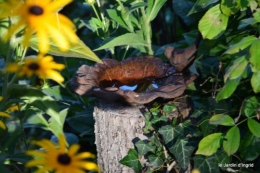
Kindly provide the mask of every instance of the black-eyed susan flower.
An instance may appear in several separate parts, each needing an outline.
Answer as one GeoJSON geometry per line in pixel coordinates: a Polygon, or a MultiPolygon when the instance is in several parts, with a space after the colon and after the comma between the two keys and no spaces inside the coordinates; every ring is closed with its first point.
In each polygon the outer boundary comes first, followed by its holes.
{"type": "Polygon", "coordinates": [[[0,4],[0,19],[8,17],[15,17],[15,23],[13,23],[6,36],[6,39],[8,39],[15,34],[19,32],[23,31],[23,39],[22,43],[26,46],[30,46],[30,39],[35,32],[38,40],[38,48],[40,52],[44,54],[48,52],[50,39],[52,39],[60,49],[60,50],[65,51],[69,49],[70,43],[75,43],[79,40],[74,31],[75,27],[73,23],[66,17],[58,13],[59,10],[72,1],[73,0],[23,0],[25,1],[17,0],[8,0],[0,4]]]}
{"type": "Polygon", "coordinates": [[[65,68],[65,65],[61,64],[59,64],[53,61],[53,57],[51,56],[44,56],[40,54],[36,57],[38,58],[30,57],[29,57],[20,65],[16,63],[12,63],[8,64],[4,70],[4,71],[13,73],[17,72],[18,76],[25,76],[30,77],[33,75],[37,75],[39,78],[44,79],[51,79],[59,83],[62,83],[64,79],[58,71],[55,70],[61,70],[65,68]]]}
{"type": "Polygon", "coordinates": [[[56,145],[49,140],[45,139],[38,141],[33,142],[34,144],[39,146],[43,148],[44,151],[37,151],[33,150],[27,151],[27,155],[33,156],[34,160],[27,162],[26,166],[29,167],[38,167],[37,172],[37,173],[49,171],[53,171],[56,173],[82,173],[86,172],[83,170],[99,171],[97,164],[83,159],[92,158],[96,157],[92,154],[88,152],[84,152],[77,154],[77,153],[79,149],[79,145],[77,144],[73,144],[67,151],[66,146],[66,142],[65,138],[62,134],[60,137],[59,135],[59,145],[58,149],[56,145]]]}

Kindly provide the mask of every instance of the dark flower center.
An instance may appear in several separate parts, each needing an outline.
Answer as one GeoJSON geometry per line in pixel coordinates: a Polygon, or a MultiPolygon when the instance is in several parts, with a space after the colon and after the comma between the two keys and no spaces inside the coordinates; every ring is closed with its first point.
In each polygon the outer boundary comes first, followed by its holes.
{"type": "Polygon", "coordinates": [[[71,159],[69,155],[68,157],[68,154],[64,153],[66,154],[60,154],[57,159],[58,159],[58,162],[63,165],[67,165],[71,163],[71,159]]]}
{"type": "Polygon", "coordinates": [[[31,6],[29,9],[29,12],[34,15],[39,16],[37,15],[42,15],[44,11],[42,7],[34,5],[35,6],[31,6]]]}
{"type": "Polygon", "coordinates": [[[41,67],[36,63],[32,63],[28,65],[28,68],[31,70],[35,71],[39,69],[41,67]]]}

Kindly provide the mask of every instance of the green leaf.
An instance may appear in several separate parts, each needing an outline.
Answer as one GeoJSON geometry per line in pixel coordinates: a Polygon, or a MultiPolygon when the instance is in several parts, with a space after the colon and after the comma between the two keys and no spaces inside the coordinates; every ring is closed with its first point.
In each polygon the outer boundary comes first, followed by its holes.
{"type": "MultiPolygon", "coordinates": [[[[62,52],[59,48],[54,42],[50,40],[49,45],[50,43],[50,48],[48,52],[48,54],[65,57],[82,58],[90,60],[101,63],[102,61],[97,57],[95,53],[80,40],[75,44],[71,44],[69,50],[65,52],[62,52]]],[[[36,37],[33,37],[31,40],[31,47],[35,50],[37,51],[38,49],[38,41],[36,37]]]]}
{"type": "Polygon", "coordinates": [[[211,134],[205,137],[200,141],[198,149],[195,154],[201,154],[207,156],[209,156],[215,153],[216,153],[217,150],[220,146],[220,142],[222,138],[222,133],[215,133],[211,134]]]}
{"type": "Polygon", "coordinates": [[[194,164],[194,169],[198,169],[201,173],[218,173],[220,172],[219,169],[216,158],[213,156],[208,157],[202,156],[195,156],[194,158],[193,156],[194,164]]]}
{"type": "Polygon", "coordinates": [[[83,111],[79,113],[74,116],[69,117],[66,119],[66,123],[74,130],[79,133],[83,133],[91,130],[92,133],[93,129],[93,125],[94,123],[93,114],[92,110],[86,110],[88,111],[83,111]]]}
{"type": "Polygon", "coordinates": [[[209,123],[212,124],[227,126],[234,126],[235,124],[234,120],[228,115],[224,114],[217,114],[215,115],[214,115],[210,118],[209,123]]]}
{"type": "MultiPolygon", "coordinates": [[[[5,57],[6,57],[8,53],[8,49],[10,42],[8,41],[4,41],[4,37],[7,33],[9,26],[10,28],[11,23],[9,19],[7,18],[5,19],[1,19],[0,22],[0,46],[1,44],[0,49],[0,54],[4,56],[5,57]]],[[[16,46],[14,45],[13,45],[14,47],[16,46]]]]}
{"type": "Polygon", "coordinates": [[[225,74],[224,79],[225,83],[228,78],[231,79],[235,79],[241,77],[247,66],[249,62],[247,61],[246,56],[242,56],[238,58],[234,61],[232,66],[228,68],[228,69],[225,74]]]}
{"type": "Polygon", "coordinates": [[[247,122],[249,130],[253,133],[252,134],[258,137],[260,137],[260,129],[259,131],[260,127],[260,122],[259,124],[256,120],[252,119],[248,119],[247,122]]]}
{"type": "Polygon", "coordinates": [[[243,160],[248,161],[252,161],[256,159],[259,156],[260,152],[260,147],[259,149],[260,142],[260,138],[259,138],[254,135],[249,131],[248,130],[244,138],[242,139],[241,144],[239,150],[241,156],[243,160]]]}
{"type": "Polygon", "coordinates": [[[238,127],[237,126],[233,126],[235,127],[230,128],[224,138],[223,145],[223,147],[226,152],[229,156],[233,154],[238,150],[240,142],[240,131],[238,127]]]}
{"type": "Polygon", "coordinates": [[[163,110],[166,114],[170,114],[172,111],[176,110],[176,105],[172,104],[166,104],[165,106],[164,104],[163,110]]]}
{"type": "Polygon", "coordinates": [[[190,162],[191,156],[195,148],[194,146],[190,145],[189,141],[186,139],[178,139],[174,145],[170,150],[170,152],[174,154],[179,165],[184,169],[186,169],[188,166],[190,162]]]}
{"type": "Polygon", "coordinates": [[[148,0],[148,6],[146,12],[147,17],[147,21],[145,22],[151,22],[157,15],[159,11],[163,5],[167,0],[148,0]]]}
{"type": "Polygon", "coordinates": [[[253,25],[257,23],[257,22],[254,18],[250,17],[252,18],[242,19],[240,22],[238,28],[239,30],[244,28],[250,25],[253,25]]]}
{"type": "Polygon", "coordinates": [[[242,111],[245,116],[250,117],[256,115],[257,109],[259,108],[259,104],[260,98],[255,96],[250,96],[246,98],[244,103],[243,106],[242,111]]]}
{"type": "Polygon", "coordinates": [[[229,98],[233,93],[239,84],[240,82],[240,78],[236,78],[238,79],[228,80],[226,83],[219,93],[218,93],[216,97],[216,101],[219,101],[223,99],[229,98]]]}
{"type": "Polygon", "coordinates": [[[146,143],[140,140],[139,141],[135,143],[135,145],[138,151],[138,154],[142,156],[148,153],[149,152],[153,152],[154,154],[156,147],[151,145],[151,144],[146,143]]]}
{"type": "Polygon", "coordinates": [[[163,166],[164,162],[162,159],[163,158],[158,157],[160,156],[154,155],[149,155],[148,158],[150,165],[151,163],[152,168],[157,168],[161,166],[163,166]]]}
{"type": "Polygon", "coordinates": [[[63,134],[63,127],[66,117],[68,113],[68,108],[65,109],[59,112],[59,121],[56,120],[55,117],[52,116],[49,120],[49,127],[52,132],[57,136],[61,134],[63,134]],[[61,126],[60,124],[61,122],[61,126]]]}
{"type": "Polygon", "coordinates": [[[200,11],[203,11],[208,5],[206,4],[210,1],[206,0],[197,0],[193,7],[192,8],[187,15],[188,16],[194,13],[196,13],[200,11]]]}
{"type": "Polygon", "coordinates": [[[26,110],[25,116],[23,120],[25,123],[24,122],[24,127],[39,127],[45,130],[50,130],[49,127],[48,121],[46,120],[42,114],[42,112],[40,110],[33,107],[27,107],[26,110]]]}
{"type": "Polygon", "coordinates": [[[12,161],[19,162],[24,164],[30,160],[31,160],[31,157],[27,155],[24,153],[17,153],[13,155],[9,155],[9,157],[8,158],[12,161]]]}
{"type": "Polygon", "coordinates": [[[258,22],[260,22],[260,11],[258,10],[254,13],[253,14],[254,19],[258,22]]]}
{"type": "Polygon", "coordinates": [[[112,9],[108,9],[107,12],[110,18],[117,22],[117,23],[128,30],[128,28],[123,19],[122,18],[121,14],[118,14],[120,13],[116,10],[112,9]]]}
{"type": "Polygon", "coordinates": [[[237,5],[237,2],[228,0],[222,0],[221,3],[220,7],[223,14],[224,14],[228,16],[232,15],[230,14],[236,14],[234,13],[238,12],[239,8],[235,5],[237,5]]]}
{"type": "Polygon", "coordinates": [[[259,81],[260,77],[260,71],[258,72],[254,72],[251,79],[251,83],[253,90],[255,93],[259,93],[260,91],[260,79],[259,81]]]}
{"type": "Polygon", "coordinates": [[[250,55],[251,55],[249,59],[249,60],[255,69],[256,68],[259,72],[260,70],[260,58],[259,60],[260,54],[260,48],[259,50],[260,44],[260,39],[256,39],[253,43],[250,48],[250,55]]]}
{"type": "Polygon", "coordinates": [[[161,127],[158,131],[163,137],[165,144],[169,143],[169,142],[173,143],[172,142],[175,136],[179,135],[181,132],[177,130],[179,129],[173,127],[169,125],[164,125],[166,126],[161,127]]]}
{"type": "Polygon", "coordinates": [[[242,40],[235,44],[230,46],[224,53],[225,54],[233,54],[245,49],[246,48],[250,46],[257,38],[254,36],[247,36],[248,37],[244,37],[242,40]]]}
{"type": "Polygon", "coordinates": [[[9,170],[9,168],[8,170],[4,164],[0,163],[0,167],[1,173],[12,173],[14,172],[9,170]]]}
{"type": "Polygon", "coordinates": [[[128,155],[123,158],[123,159],[119,161],[120,163],[133,169],[134,171],[139,172],[141,169],[141,164],[138,158],[138,154],[136,150],[132,149],[129,149],[128,154],[128,155]]]}
{"type": "Polygon", "coordinates": [[[204,39],[205,38],[212,39],[220,34],[221,34],[221,32],[225,31],[227,26],[228,20],[228,16],[222,14],[219,8],[219,4],[209,9],[199,22],[199,29],[204,39]]]}
{"type": "Polygon", "coordinates": [[[104,45],[96,49],[95,50],[95,51],[98,50],[106,49],[115,47],[116,46],[131,45],[129,46],[136,45],[140,45],[145,46],[147,45],[145,41],[143,40],[142,36],[139,35],[134,33],[129,33],[122,35],[115,38],[104,45]]]}

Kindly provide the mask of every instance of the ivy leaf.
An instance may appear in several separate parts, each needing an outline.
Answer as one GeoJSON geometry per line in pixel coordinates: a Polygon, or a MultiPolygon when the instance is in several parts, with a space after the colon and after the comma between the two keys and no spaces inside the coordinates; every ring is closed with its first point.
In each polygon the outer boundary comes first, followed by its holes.
{"type": "Polygon", "coordinates": [[[138,154],[136,150],[132,149],[131,148],[128,152],[128,153],[123,159],[119,161],[120,163],[131,168],[136,172],[139,172],[141,169],[141,164],[138,158],[138,154]]]}
{"type": "MultiPolygon", "coordinates": [[[[75,44],[71,44],[69,50],[65,52],[62,52],[56,44],[51,39],[49,43],[50,44],[50,48],[48,52],[48,54],[65,57],[82,58],[90,60],[101,63],[102,62],[90,48],[85,45],[85,43],[80,40],[75,44]]],[[[37,37],[33,37],[30,41],[31,45],[32,48],[37,51],[38,49],[38,42],[37,37]]]]}
{"type": "Polygon", "coordinates": [[[219,101],[223,99],[229,98],[233,93],[239,84],[241,78],[236,78],[238,79],[228,80],[226,83],[219,93],[218,93],[216,97],[216,101],[219,101]]]}
{"type": "Polygon", "coordinates": [[[221,32],[225,31],[227,26],[228,20],[228,16],[225,15],[221,13],[220,9],[219,4],[209,9],[199,22],[199,29],[203,37],[203,38],[212,39],[215,37],[217,37],[221,32]]]}
{"type": "Polygon", "coordinates": [[[241,144],[239,150],[240,154],[241,152],[241,157],[246,161],[252,161],[256,159],[259,156],[260,152],[260,147],[259,149],[260,142],[260,138],[259,138],[254,135],[249,131],[248,130],[244,138],[242,139],[241,144]]]}
{"type": "Polygon", "coordinates": [[[260,77],[260,71],[258,72],[254,72],[251,79],[251,83],[253,90],[255,93],[259,93],[260,91],[260,79],[259,81],[260,77]]]}
{"type": "Polygon", "coordinates": [[[170,152],[173,153],[176,158],[177,161],[183,169],[186,169],[188,166],[190,162],[190,158],[195,148],[194,146],[190,145],[188,140],[186,139],[178,139],[172,148],[170,148],[170,152]]]}
{"type": "Polygon", "coordinates": [[[218,114],[214,115],[210,118],[209,123],[212,124],[218,125],[229,126],[234,126],[235,124],[234,120],[228,115],[224,114],[218,114]]]}
{"type": "Polygon", "coordinates": [[[151,145],[152,144],[148,144],[140,140],[139,141],[135,143],[135,145],[138,151],[138,154],[142,156],[148,153],[149,152],[155,152],[156,147],[151,145]]]}
{"type": "Polygon", "coordinates": [[[251,45],[257,38],[254,36],[246,36],[248,37],[244,37],[242,40],[235,44],[230,46],[224,53],[225,54],[232,54],[237,53],[242,50],[243,50],[251,45]]]}
{"type": "Polygon", "coordinates": [[[259,60],[260,54],[260,49],[259,51],[260,43],[260,39],[256,39],[253,43],[250,48],[250,55],[251,55],[249,59],[249,60],[255,69],[256,68],[259,72],[260,70],[260,58],[259,60]]]}
{"type": "Polygon", "coordinates": [[[223,147],[226,152],[229,156],[233,154],[238,150],[240,142],[240,132],[238,127],[236,126],[235,126],[228,130],[228,131],[224,138],[225,140],[223,142],[223,147]]]}
{"type": "Polygon", "coordinates": [[[176,105],[172,104],[165,104],[163,108],[163,110],[166,114],[170,114],[172,111],[176,110],[176,105]]]}
{"type": "Polygon", "coordinates": [[[249,130],[253,133],[252,134],[258,137],[260,137],[260,129],[259,131],[260,127],[260,122],[259,124],[256,120],[252,119],[248,119],[247,122],[249,130]]]}
{"type": "Polygon", "coordinates": [[[251,96],[247,97],[244,104],[243,105],[242,111],[245,116],[250,117],[256,114],[256,112],[259,106],[259,103],[260,99],[258,97],[254,96],[251,96]]]}
{"type": "Polygon", "coordinates": [[[160,156],[154,155],[149,155],[148,158],[149,162],[153,168],[157,168],[161,166],[163,166],[164,162],[162,159],[163,158],[158,157],[160,156]]]}
{"type": "Polygon", "coordinates": [[[220,146],[220,142],[222,138],[222,133],[215,133],[211,134],[205,137],[200,141],[198,149],[195,154],[201,154],[205,156],[209,156],[215,153],[216,153],[217,150],[220,146]]]}
{"type": "Polygon", "coordinates": [[[179,135],[181,132],[180,130],[169,125],[168,125],[161,127],[158,131],[163,137],[163,138],[166,144],[170,143],[168,142],[172,143],[175,136],[179,135]]]}
{"type": "Polygon", "coordinates": [[[104,45],[96,49],[95,50],[95,51],[98,50],[106,49],[115,47],[116,46],[131,45],[129,46],[140,45],[145,46],[147,45],[145,41],[143,39],[141,35],[134,33],[128,33],[123,35],[122,35],[115,38],[110,41],[104,45]]]}
{"type": "Polygon", "coordinates": [[[202,173],[217,173],[221,172],[219,170],[218,164],[216,164],[217,161],[214,156],[207,157],[203,156],[195,156],[194,158],[193,156],[194,164],[194,168],[199,170],[202,173]]]}

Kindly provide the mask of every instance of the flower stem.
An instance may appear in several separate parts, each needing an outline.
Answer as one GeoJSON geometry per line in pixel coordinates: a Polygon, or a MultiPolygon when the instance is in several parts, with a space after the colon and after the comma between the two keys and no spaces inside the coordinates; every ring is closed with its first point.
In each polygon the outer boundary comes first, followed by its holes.
{"type": "MultiPolygon", "coordinates": [[[[0,110],[3,110],[5,105],[5,103],[8,99],[8,95],[7,91],[8,87],[9,73],[5,73],[4,76],[3,86],[2,91],[2,95],[3,99],[0,103],[0,110]]],[[[11,62],[14,50],[13,46],[14,42],[14,39],[12,38],[11,37],[8,49],[8,51],[5,63],[7,64],[11,62]]]]}
{"type": "Polygon", "coordinates": [[[153,55],[153,53],[151,41],[151,37],[152,37],[151,33],[151,29],[150,22],[147,18],[144,7],[142,7],[141,10],[142,15],[143,19],[144,27],[144,31],[145,39],[147,44],[146,48],[147,52],[149,55],[153,55]]]}

